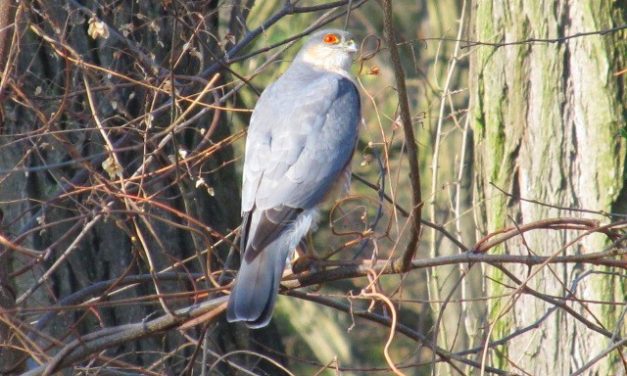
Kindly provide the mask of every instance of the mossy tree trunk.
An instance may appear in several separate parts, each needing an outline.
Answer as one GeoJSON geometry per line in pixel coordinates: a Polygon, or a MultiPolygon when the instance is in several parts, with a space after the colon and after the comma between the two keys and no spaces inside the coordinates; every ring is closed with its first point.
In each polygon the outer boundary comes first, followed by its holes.
{"type": "MultiPolygon", "coordinates": [[[[476,46],[471,59],[472,122],[475,133],[476,202],[480,231],[484,234],[508,226],[556,217],[577,217],[594,218],[605,224],[612,219],[605,216],[566,208],[606,212],[618,209],[625,199],[625,162],[626,140],[620,136],[626,117],[625,74],[615,74],[626,66],[627,39],[624,31],[578,37],[557,43],[530,43],[500,46],[476,46]]],[[[612,339],[588,328],[571,314],[529,294],[512,293],[517,284],[496,268],[486,267],[486,295],[491,296],[489,322],[490,340],[499,339],[521,328],[537,323],[538,327],[509,341],[489,357],[492,363],[511,369],[518,367],[534,375],[564,375],[572,373],[610,346],[612,339]]],[[[507,43],[531,38],[550,39],[586,32],[606,30],[625,24],[626,4],[609,0],[583,1],[476,1],[473,5],[472,39],[487,42],[507,43]]],[[[599,267],[557,264],[534,269],[510,265],[505,267],[534,290],[555,297],[576,296],[579,301],[570,301],[566,304],[586,319],[612,333],[625,334],[625,326],[619,321],[623,307],[611,303],[624,303],[626,290],[624,279],[599,267]]],[[[588,236],[572,245],[581,232],[543,230],[528,233],[497,251],[512,254],[562,255],[603,251],[609,243],[602,235],[588,236]]],[[[601,375],[616,374],[620,361],[615,350],[593,365],[590,374],[601,375]]]]}

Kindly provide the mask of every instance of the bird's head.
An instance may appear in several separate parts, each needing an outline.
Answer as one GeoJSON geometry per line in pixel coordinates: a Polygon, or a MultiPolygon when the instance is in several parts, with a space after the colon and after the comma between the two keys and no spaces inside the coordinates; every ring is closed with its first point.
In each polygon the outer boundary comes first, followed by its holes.
{"type": "Polygon", "coordinates": [[[295,59],[322,69],[343,73],[349,72],[352,61],[352,57],[358,49],[349,32],[337,29],[323,29],[315,32],[309,37],[297,55],[295,59]]]}

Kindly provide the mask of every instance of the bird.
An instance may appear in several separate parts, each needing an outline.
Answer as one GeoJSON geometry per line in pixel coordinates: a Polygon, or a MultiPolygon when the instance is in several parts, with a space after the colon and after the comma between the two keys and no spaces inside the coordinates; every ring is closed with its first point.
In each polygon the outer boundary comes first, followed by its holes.
{"type": "Polygon", "coordinates": [[[358,129],[361,122],[361,104],[358,88],[350,70],[357,47],[349,31],[325,28],[310,35],[285,72],[262,92],[253,110],[247,133],[243,169],[240,245],[240,268],[230,293],[227,309],[227,322],[243,322],[248,328],[255,329],[268,326],[273,313],[283,272],[287,261],[297,246],[317,224],[319,205],[339,191],[346,190],[350,183],[350,164],[358,139],[358,129]]]}

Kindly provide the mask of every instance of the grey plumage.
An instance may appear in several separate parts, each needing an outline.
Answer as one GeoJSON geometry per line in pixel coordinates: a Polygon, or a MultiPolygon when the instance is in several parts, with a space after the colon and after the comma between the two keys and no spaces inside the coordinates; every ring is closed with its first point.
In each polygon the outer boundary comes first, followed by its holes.
{"type": "Polygon", "coordinates": [[[315,33],[309,38],[285,73],[262,93],[253,112],[248,132],[243,175],[241,247],[242,257],[241,266],[230,297],[227,312],[228,322],[243,321],[251,328],[266,327],[272,315],[280,282],[287,258],[316,221],[316,208],[346,174],[357,141],[358,127],[361,118],[359,94],[349,72],[352,54],[356,50],[348,32],[337,30],[323,30],[315,33]]]}

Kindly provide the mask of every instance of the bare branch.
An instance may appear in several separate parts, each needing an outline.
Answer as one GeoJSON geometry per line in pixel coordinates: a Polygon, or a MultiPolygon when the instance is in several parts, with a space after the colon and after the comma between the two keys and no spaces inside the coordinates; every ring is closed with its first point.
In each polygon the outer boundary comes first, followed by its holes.
{"type": "Polygon", "coordinates": [[[410,218],[411,225],[410,230],[410,237],[406,248],[403,254],[393,262],[394,269],[403,270],[408,270],[412,260],[417,250],[420,234],[422,202],[420,182],[420,174],[418,166],[418,150],[414,135],[406,88],[404,71],[400,60],[400,56],[396,44],[396,32],[394,28],[393,19],[392,0],[383,0],[384,27],[385,35],[393,66],[400,109],[400,113],[403,129],[405,136],[405,146],[407,149],[407,155],[409,163],[409,174],[412,191],[412,208],[410,218]]]}

